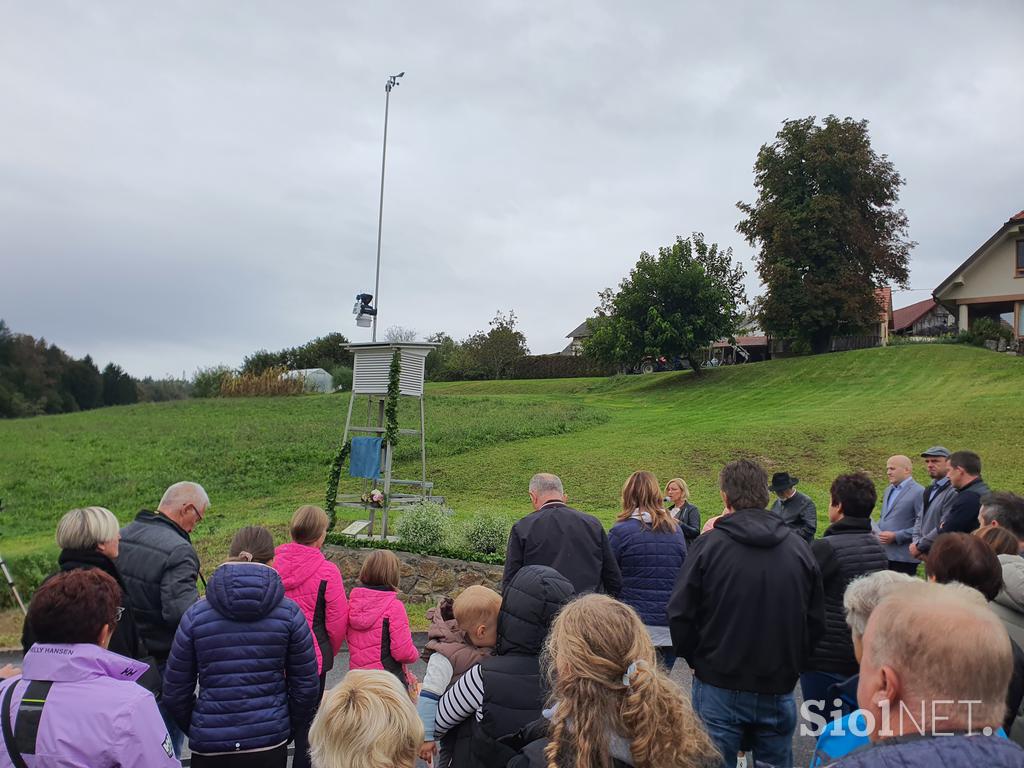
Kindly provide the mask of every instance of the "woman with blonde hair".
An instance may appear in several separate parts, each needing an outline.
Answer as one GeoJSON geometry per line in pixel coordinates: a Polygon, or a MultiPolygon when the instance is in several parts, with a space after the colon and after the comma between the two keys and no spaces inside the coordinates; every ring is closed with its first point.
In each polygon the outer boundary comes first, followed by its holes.
{"type": "Polygon", "coordinates": [[[701,521],[699,509],[689,501],[689,491],[687,483],[681,478],[672,478],[665,486],[665,498],[671,505],[668,509],[669,514],[673,516],[679,524],[688,545],[692,543],[701,533],[701,521]]]}
{"type": "Polygon", "coordinates": [[[652,472],[638,471],[632,474],[622,488],[622,510],[609,534],[609,543],[622,575],[622,585],[618,599],[637,610],[663,663],[670,671],[676,661],[668,625],[667,608],[677,575],[685,560],[687,550],[686,541],[679,524],[663,506],[659,483],[652,472]]]}
{"type": "MultiPolygon", "coordinates": [[[[86,569],[98,569],[112,577],[120,588],[120,603],[117,622],[109,642],[109,650],[121,655],[146,662],[149,666],[137,682],[158,697],[161,690],[160,673],[138,630],[127,590],[115,562],[119,553],[120,530],[118,520],[109,509],[97,506],[71,509],[59,521],[56,533],[56,542],[60,550],[58,558],[59,572],[86,569]]],[[[35,634],[27,618],[23,627],[22,640],[23,652],[27,653],[35,641],[35,634]]]]}
{"type": "Polygon", "coordinates": [[[699,768],[718,764],[721,758],[681,690],[657,665],[655,650],[635,610],[605,595],[589,594],[570,603],[557,615],[546,642],[544,660],[551,693],[544,720],[537,721],[515,737],[521,753],[508,764],[510,768],[592,768],[596,766],[651,768],[699,768]]]}
{"type": "Polygon", "coordinates": [[[309,733],[312,764],[315,768],[413,768],[423,738],[424,728],[410,699],[397,677],[383,670],[351,670],[340,684],[329,691],[316,716],[309,733]]]}

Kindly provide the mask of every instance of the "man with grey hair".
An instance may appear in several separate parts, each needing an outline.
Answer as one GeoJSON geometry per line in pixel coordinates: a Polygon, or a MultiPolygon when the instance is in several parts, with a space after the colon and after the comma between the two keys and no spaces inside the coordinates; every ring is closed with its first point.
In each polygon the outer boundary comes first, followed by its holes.
{"type": "MultiPolygon", "coordinates": [[[[137,514],[135,520],[121,530],[120,551],[117,564],[132,604],[140,633],[162,674],[178,624],[187,609],[198,600],[199,559],[189,535],[206,514],[211,501],[202,486],[192,482],[177,482],[166,490],[155,512],[144,509],[137,514]]],[[[184,736],[171,717],[162,709],[176,755],[180,757],[184,736]]]]}
{"type": "Polygon", "coordinates": [[[1012,653],[1009,638],[992,612],[967,589],[923,582],[894,587],[871,614],[864,635],[857,703],[863,711],[872,747],[858,750],[834,764],[850,768],[866,768],[934,766],[1024,766],[1024,750],[1012,742],[995,734],[1003,722],[1006,690],[1012,673],[1012,653]]]}
{"type": "Polygon", "coordinates": [[[534,512],[514,524],[509,535],[503,580],[503,589],[507,587],[520,568],[527,565],[545,565],[553,568],[574,585],[577,594],[592,592],[604,592],[616,597],[621,589],[621,573],[611,551],[606,531],[598,519],[567,506],[567,498],[560,478],[551,473],[538,473],[530,480],[529,493],[534,512]]]}

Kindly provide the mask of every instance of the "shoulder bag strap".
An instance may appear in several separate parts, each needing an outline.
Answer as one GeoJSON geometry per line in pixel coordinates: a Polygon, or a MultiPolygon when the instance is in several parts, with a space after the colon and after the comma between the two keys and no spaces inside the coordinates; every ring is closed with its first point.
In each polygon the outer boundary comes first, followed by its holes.
{"type": "Polygon", "coordinates": [[[15,768],[28,768],[24,760],[21,753],[16,747],[14,735],[11,727],[10,714],[10,706],[13,699],[13,693],[19,681],[14,680],[9,686],[0,705],[3,709],[0,712],[0,720],[2,720],[2,730],[5,746],[12,763],[15,768]]]}

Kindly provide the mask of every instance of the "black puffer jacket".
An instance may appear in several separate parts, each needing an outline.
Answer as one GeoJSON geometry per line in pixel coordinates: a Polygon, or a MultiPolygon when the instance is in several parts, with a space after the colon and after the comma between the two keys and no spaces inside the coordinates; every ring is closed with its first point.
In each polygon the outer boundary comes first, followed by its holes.
{"type": "Polygon", "coordinates": [[[133,522],[121,530],[121,539],[118,566],[134,609],[139,630],[149,650],[158,661],[166,660],[177,628],[183,615],[198,599],[199,560],[187,533],[166,516],[142,509],[133,522]]]}
{"type": "MultiPolygon", "coordinates": [[[[99,569],[111,576],[118,583],[122,593],[121,606],[123,610],[109,642],[108,650],[126,657],[142,661],[149,664],[149,668],[136,682],[152,692],[159,700],[162,685],[161,676],[138,631],[130,599],[114,561],[97,551],[65,549],[60,552],[58,562],[61,572],[82,569],[99,569]]],[[[35,642],[35,635],[27,620],[23,624],[22,643],[24,654],[35,642]]],[[[54,574],[46,578],[51,579],[54,574]]]]}
{"type": "Polygon", "coordinates": [[[803,671],[818,671],[849,675],[857,674],[859,667],[854,654],[850,629],[845,620],[844,593],[851,580],[859,576],[886,569],[888,565],[885,550],[872,532],[870,519],[845,517],[826,529],[824,536],[811,544],[811,549],[821,569],[825,596],[825,633],[808,658],[803,671]]]}
{"type": "Polygon", "coordinates": [[[505,765],[517,752],[510,747],[497,742],[500,737],[513,734],[540,717],[546,695],[542,681],[538,658],[552,621],[558,612],[575,594],[572,584],[552,568],[545,566],[525,566],[517,572],[505,590],[498,619],[496,655],[483,660],[480,665],[484,694],[482,721],[472,720],[471,736],[457,744],[453,764],[458,768],[505,765]]]}

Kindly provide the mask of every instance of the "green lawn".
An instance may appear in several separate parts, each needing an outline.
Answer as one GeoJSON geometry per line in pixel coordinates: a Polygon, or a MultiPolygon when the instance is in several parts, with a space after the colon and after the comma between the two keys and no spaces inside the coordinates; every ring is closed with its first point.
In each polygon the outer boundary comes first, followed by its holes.
{"type": "MultiPolygon", "coordinates": [[[[536,470],[561,474],[572,504],[612,522],[622,483],[633,469],[648,468],[663,481],[678,475],[689,481],[693,500],[707,515],[721,511],[715,476],[723,463],[737,457],[757,457],[769,471],[786,470],[802,479],[800,487],[816,501],[823,521],[829,483],[838,473],[862,468],[883,485],[885,459],[892,453],[916,454],[934,443],[979,451],[990,486],[1023,491],[1018,461],[1024,433],[1024,360],[962,346],[924,345],[861,351],[717,369],[697,376],[685,372],[601,379],[449,383],[427,386],[428,475],[462,519],[481,514],[528,512],[527,481],[536,470]]],[[[196,479],[208,489],[214,506],[195,537],[207,569],[221,559],[232,532],[243,523],[267,524],[282,537],[293,509],[301,503],[322,503],[330,457],[340,440],[347,400],[343,395],[312,395],[294,398],[210,400],[109,408],[86,413],[0,422],[0,497],[5,501],[0,552],[14,564],[27,555],[51,552],[53,527],[62,513],[73,506],[102,503],[126,521],[142,506],[154,506],[166,484],[181,479],[196,479]]],[[[397,451],[397,473],[415,477],[418,470],[418,444],[407,437],[397,451]]],[[[403,416],[415,421],[411,403],[404,404],[403,416]]],[[[915,475],[927,481],[920,461],[915,475]]]]}

